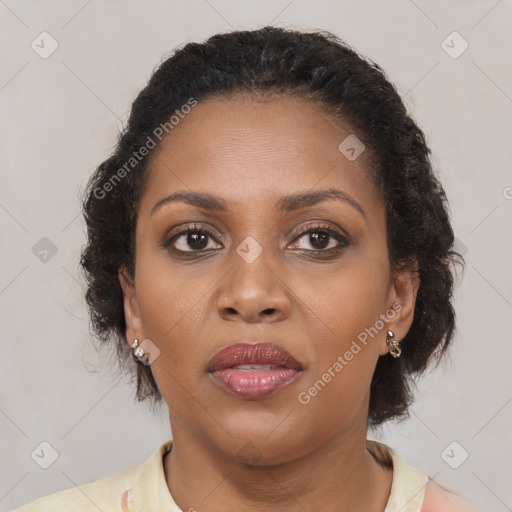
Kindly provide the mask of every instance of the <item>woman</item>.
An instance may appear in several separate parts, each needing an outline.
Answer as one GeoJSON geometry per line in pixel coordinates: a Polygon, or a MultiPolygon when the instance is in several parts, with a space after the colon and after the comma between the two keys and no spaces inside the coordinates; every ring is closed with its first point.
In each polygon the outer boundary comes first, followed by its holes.
{"type": "Polygon", "coordinates": [[[173,439],[159,447],[147,462],[126,472],[43,498],[18,510],[25,512],[38,510],[183,511],[267,510],[434,511],[453,511],[458,498],[406,464],[392,448],[366,438],[368,428],[405,415],[412,398],[409,382],[445,353],[455,332],[452,303],[453,265],[458,262],[443,189],[433,173],[423,132],[408,115],[400,98],[378,65],[366,60],[330,33],[303,33],[268,27],[258,30],[215,35],[202,44],[186,44],[161,65],[134,102],[128,124],[112,156],[101,164],[90,180],[83,207],[89,236],[81,261],[89,285],[86,296],[96,334],[105,343],[114,343],[126,371],[136,371],[138,400],[166,401],[169,411],[173,439]]]}

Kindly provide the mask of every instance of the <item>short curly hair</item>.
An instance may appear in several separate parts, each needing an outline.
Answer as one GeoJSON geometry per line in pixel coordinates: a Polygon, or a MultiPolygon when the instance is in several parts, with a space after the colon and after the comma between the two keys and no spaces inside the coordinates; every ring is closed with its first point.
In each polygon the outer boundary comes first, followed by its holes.
{"type": "MultiPolygon", "coordinates": [[[[148,83],[134,101],[127,125],[121,134],[112,155],[98,167],[90,179],[82,201],[88,237],[81,256],[81,263],[87,283],[86,298],[94,332],[102,345],[114,342],[121,366],[132,360],[127,342],[122,290],[117,273],[123,266],[133,277],[135,253],[135,231],[138,206],[147,178],[149,155],[142,157],[139,150],[154,136],[156,128],[163,125],[192,98],[199,103],[204,99],[239,93],[273,93],[296,96],[311,100],[351,126],[369,150],[373,180],[385,203],[389,259],[394,270],[415,261],[420,280],[412,326],[401,343],[402,355],[397,360],[388,355],[379,358],[371,383],[368,423],[374,427],[389,419],[405,417],[413,398],[411,388],[413,379],[444,354],[454,335],[455,316],[452,304],[455,263],[463,263],[462,257],[454,250],[454,234],[450,224],[445,193],[433,171],[424,134],[408,114],[400,96],[379,65],[358,55],[351,47],[331,33],[323,31],[305,32],[272,27],[251,31],[235,31],[212,36],[203,43],[190,43],[178,49],[155,70],[148,83]]],[[[137,397],[140,402],[150,397],[154,404],[161,403],[162,398],[149,366],[137,364],[137,397]]]]}

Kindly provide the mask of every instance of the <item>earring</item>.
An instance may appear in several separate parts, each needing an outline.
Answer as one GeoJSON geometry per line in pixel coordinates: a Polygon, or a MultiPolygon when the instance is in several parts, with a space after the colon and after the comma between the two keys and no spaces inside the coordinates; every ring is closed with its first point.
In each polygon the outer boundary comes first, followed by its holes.
{"type": "Polygon", "coordinates": [[[386,342],[389,347],[390,347],[390,351],[389,351],[393,358],[397,358],[401,355],[401,350],[399,346],[399,341],[393,338],[395,336],[393,332],[388,330],[387,333],[387,338],[386,342]]]}
{"type": "Polygon", "coordinates": [[[145,363],[146,360],[148,355],[140,345],[139,347],[139,340],[135,339],[133,343],[130,345],[132,349],[133,354],[140,362],[145,363]]]}

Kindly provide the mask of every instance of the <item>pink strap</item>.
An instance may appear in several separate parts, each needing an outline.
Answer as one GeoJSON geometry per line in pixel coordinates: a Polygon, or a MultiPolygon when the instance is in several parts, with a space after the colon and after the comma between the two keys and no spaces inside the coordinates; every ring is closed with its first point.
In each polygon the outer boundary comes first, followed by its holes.
{"type": "Polygon", "coordinates": [[[429,480],[426,486],[424,501],[421,512],[479,512],[465,498],[449,490],[442,487],[438,484],[431,480],[429,480]]]}

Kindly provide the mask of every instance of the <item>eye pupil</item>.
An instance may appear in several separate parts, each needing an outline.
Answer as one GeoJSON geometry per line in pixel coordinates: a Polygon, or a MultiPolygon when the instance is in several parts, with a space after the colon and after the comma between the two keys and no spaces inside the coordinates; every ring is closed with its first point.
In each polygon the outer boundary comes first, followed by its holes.
{"type": "Polygon", "coordinates": [[[206,247],[208,242],[208,235],[204,233],[198,232],[193,232],[188,234],[187,239],[187,243],[191,248],[196,249],[202,249],[206,247]]]}
{"type": "Polygon", "coordinates": [[[317,249],[324,249],[327,244],[325,243],[328,239],[330,235],[325,232],[318,231],[310,233],[310,239],[311,245],[317,249]]]}

